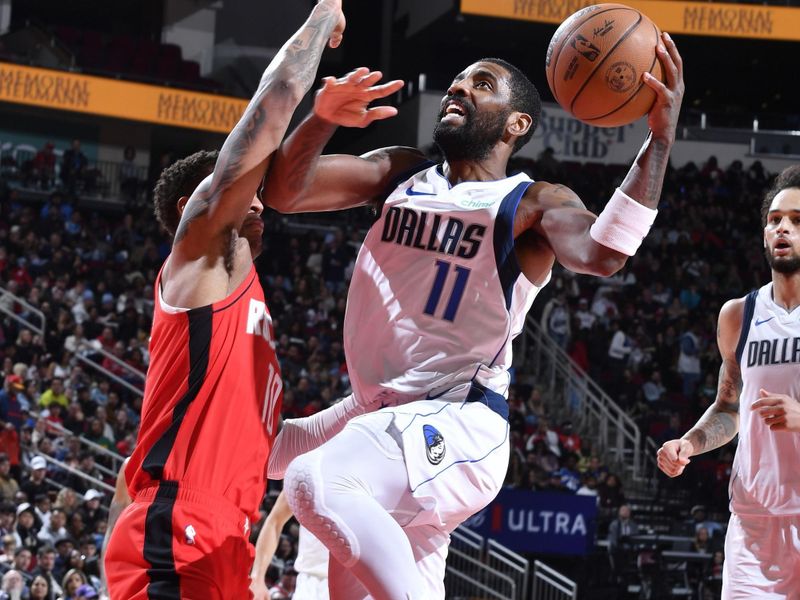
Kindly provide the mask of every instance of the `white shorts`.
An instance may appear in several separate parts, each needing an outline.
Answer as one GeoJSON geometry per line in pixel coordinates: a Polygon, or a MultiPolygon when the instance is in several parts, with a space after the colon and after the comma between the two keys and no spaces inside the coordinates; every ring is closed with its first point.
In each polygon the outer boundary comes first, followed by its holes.
{"type": "Polygon", "coordinates": [[[393,431],[402,450],[412,493],[423,510],[403,527],[416,527],[429,525],[448,534],[465,520],[488,505],[500,490],[507,471],[510,451],[508,421],[486,404],[479,402],[459,402],[436,400],[422,400],[399,406],[386,408],[353,419],[347,426],[380,436],[387,430],[387,413],[393,416],[393,431]]]}
{"type": "Polygon", "coordinates": [[[731,514],[725,542],[725,554],[722,595],[722,600],[800,600],[800,516],[753,517],[731,514]]]}
{"type": "Polygon", "coordinates": [[[295,590],[292,596],[293,600],[329,600],[328,581],[327,577],[322,578],[305,573],[298,573],[297,577],[295,590]]]}

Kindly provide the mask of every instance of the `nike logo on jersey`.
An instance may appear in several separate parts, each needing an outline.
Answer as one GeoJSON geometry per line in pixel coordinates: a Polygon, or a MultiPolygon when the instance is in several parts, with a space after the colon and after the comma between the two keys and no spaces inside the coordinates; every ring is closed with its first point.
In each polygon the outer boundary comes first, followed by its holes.
{"type": "Polygon", "coordinates": [[[772,317],[762,320],[756,319],[755,325],[758,326],[768,322],[775,318],[773,315],[772,317]]]}
{"type": "Polygon", "coordinates": [[[455,217],[443,217],[438,214],[431,215],[424,211],[418,212],[408,208],[394,207],[389,208],[386,213],[381,237],[382,241],[456,256],[467,259],[473,258],[477,253],[486,230],[486,226],[479,224],[468,224],[455,217]]]}
{"type": "Polygon", "coordinates": [[[423,192],[413,191],[413,186],[409,186],[406,191],[407,195],[412,196],[434,196],[438,194],[433,193],[423,192]]]}

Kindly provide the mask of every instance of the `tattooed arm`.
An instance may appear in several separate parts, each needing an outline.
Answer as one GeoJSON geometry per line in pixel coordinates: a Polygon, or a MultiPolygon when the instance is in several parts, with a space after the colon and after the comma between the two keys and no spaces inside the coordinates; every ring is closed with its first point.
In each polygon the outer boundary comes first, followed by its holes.
{"type": "MultiPolygon", "coordinates": [[[[564,186],[554,186],[544,182],[530,187],[521,204],[515,223],[515,238],[531,230],[545,239],[555,258],[565,267],[575,272],[609,277],[623,267],[627,259],[626,255],[601,244],[590,236],[589,230],[598,217],[587,210],[576,194],[564,186]]],[[[649,135],[620,188],[627,195],[648,208],[656,208],[659,200],[671,148],[674,142],[680,108],[684,91],[682,60],[671,38],[665,33],[657,51],[666,75],[666,82],[662,83],[647,75],[643,82],[656,92],[656,101],[648,115],[649,135]]]]}
{"type": "Polygon", "coordinates": [[[338,126],[365,127],[374,121],[394,116],[398,112],[394,107],[386,106],[368,107],[372,101],[391,95],[402,87],[403,81],[393,81],[377,86],[382,74],[362,67],[339,79],[325,78],[323,86],[317,94],[313,112],[283,143],[273,158],[265,184],[264,197],[270,207],[285,213],[307,212],[337,210],[371,203],[382,195],[396,176],[425,161],[425,157],[416,149],[401,147],[383,148],[360,156],[340,155],[319,156],[338,126]]]}
{"type": "Polygon", "coordinates": [[[659,468],[671,478],[681,474],[688,463],[690,457],[721,447],[733,439],[739,429],[739,398],[742,387],[741,371],[736,356],[736,348],[743,323],[744,299],[740,298],[727,302],[721,309],[718,321],[717,340],[722,359],[716,400],[694,426],[681,439],[668,441],[659,449],[657,457],[659,468]]]}
{"type": "Polygon", "coordinates": [[[315,7],[307,21],[281,49],[263,74],[258,88],[240,120],[224,142],[213,172],[199,185],[186,204],[175,236],[172,266],[177,261],[190,261],[203,257],[217,259],[226,250],[224,240],[230,237],[232,231],[238,231],[249,211],[267,165],[267,160],[280,144],[294,111],[314,80],[321,55],[327,42],[337,46],[345,22],[341,12],[341,0],[321,0],[315,7]]]}

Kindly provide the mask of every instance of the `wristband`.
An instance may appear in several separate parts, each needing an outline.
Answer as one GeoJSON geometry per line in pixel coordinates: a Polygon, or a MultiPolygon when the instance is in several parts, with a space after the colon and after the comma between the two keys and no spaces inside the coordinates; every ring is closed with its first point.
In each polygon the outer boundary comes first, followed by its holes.
{"type": "Polygon", "coordinates": [[[598,243],[629,256],[634,255],[652,226],[658,212],[639,203],[617,188],[611,198],[590,229],[590,235],[598,243]]]}

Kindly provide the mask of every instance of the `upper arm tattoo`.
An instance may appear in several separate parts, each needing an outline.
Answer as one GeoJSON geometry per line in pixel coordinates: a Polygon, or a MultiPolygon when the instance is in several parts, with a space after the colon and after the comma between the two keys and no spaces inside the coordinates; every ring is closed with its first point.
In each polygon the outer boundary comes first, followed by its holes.
{"type": "Polygon", "coordinates": [[[551,191],[556,198],[559,208],[564,207],[571,208],[586,209],[584,204],[574,191],[565,185],[561,184],[553,184],[551,191]]]}
{"type": "MultiPolygon", "coordinates": [[[[266,70],[260,82],[259,87],[241,119],[230,134],[219,155],[210,184],[206,190],[198,189],[183,214],[175,236],[175,243],[184,238],[191,222],[207,214],[215,203],[219,201],[224,191],[243,174],[246,167],[245,159],[253,150],[257,139],[269,126],[287,125],[297,103],[289,103],[281,113],[273,115],[274,124],[268,121],[267,101],[271,101],[292,98],[289,81],[299,84],[304,93],[310,89],[314,79],[321,55],[338,18],[338,12],[326,5],[318,5],[307,22],[294,36],[283,53],[276,58],[277,63],[266,70]]],[[[255,163],[267,158],[266,154],[248,162],[255,163]]]]}

